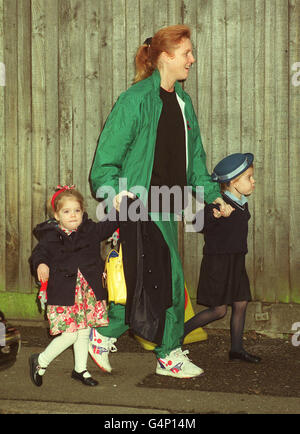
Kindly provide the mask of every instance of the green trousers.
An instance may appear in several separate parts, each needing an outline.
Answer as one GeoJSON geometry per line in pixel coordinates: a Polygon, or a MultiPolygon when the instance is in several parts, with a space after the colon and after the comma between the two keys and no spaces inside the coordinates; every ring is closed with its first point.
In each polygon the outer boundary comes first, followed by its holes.
{"type": "MultiPolygon", "coordinates": [[[[172,218],[171,221],[164,221],[160,218],[159,220],[155,221],[162,233],[170,251],[172,274],[172,290],[173,304],[166,312],[165,327],[161,346],[155,347],[154,351],[157,357],[163,358],[173,350],[181,346],[184,332],[184,308],[185,304],[184,285],[184,279],[181,261],[178,250],[178,222],[172,218]]],[[[124,332],[128,330],[129,326],[125,324],[125,306],[118,304],[111,303],[108,311],[109,323],[108,327],[100,327],[96,329],[102,336],[119,338],[124,332]]]]}

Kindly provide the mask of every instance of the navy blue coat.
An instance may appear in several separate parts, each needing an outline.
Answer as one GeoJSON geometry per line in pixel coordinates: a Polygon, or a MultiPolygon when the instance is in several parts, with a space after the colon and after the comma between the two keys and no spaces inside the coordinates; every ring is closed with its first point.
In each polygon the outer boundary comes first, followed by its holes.
{"type": "Polygon", "coordinates": [[[30,260],[32,272],[36,275],[37,268],[39,264],[44,263],[49,266],[50,271],[47,290],[48,304],[51,305],[72,306],[74,303],[77,273],[79,269],[93,290],[97,300],[107,299],[107,292],[102,285],[102,274],[104,270],[104,262],[100,254],[100,242],[110,237],[119,225],[118,221],[114,221],[93,222],[85,212],[83,216],[83,221],[76,231],[69,236],[60,229],[54,219],[48,220],[36,226],[33,233],[39,242],[33,251],[30,260]]]}

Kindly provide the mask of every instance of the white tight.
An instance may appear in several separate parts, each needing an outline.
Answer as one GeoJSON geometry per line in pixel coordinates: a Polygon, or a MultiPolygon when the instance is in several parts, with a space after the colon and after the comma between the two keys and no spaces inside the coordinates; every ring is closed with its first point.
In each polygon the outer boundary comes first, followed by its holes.
{"type": "MultiPolygon", "coordinates": [[[[86,370],[87,363],[88,353],[89,338],[90,328],[84,328],[86,329],[81,329],[75,332],[64,332],[60,335],[52,340],[43,352],[39,354],[38,362],[41,368],[45,368],[39,370],[39,375],[43,375],[45,373],[45,369],[55,358],[73,344],[75,362],[75,366],[74,368],[76,372],[80,373],[86,370]]],[[[83,377],[91,376],[87,372],[83,377]]]]}

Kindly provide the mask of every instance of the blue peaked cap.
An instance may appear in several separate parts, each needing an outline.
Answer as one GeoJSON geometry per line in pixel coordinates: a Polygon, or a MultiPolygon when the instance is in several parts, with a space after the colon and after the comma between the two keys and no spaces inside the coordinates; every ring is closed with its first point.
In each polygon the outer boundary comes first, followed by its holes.
{"type": "Polygon", "coordinates": [[[247,170],[252,164],[255,156],[251,153],[236,153],[228,156],[221,160],[215,167],[211,176],[213,181],[221,183],[228,182],[233,179],[237,177],[247,170]]]}

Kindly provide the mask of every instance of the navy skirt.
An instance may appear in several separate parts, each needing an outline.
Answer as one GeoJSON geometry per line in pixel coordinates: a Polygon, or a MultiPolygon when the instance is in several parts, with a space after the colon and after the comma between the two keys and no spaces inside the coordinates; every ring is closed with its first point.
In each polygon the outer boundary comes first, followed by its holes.
{"type": "Polygon", "coordinates": [[[228,254],[224,255],[220,254],[218,255],[204,255],[202,260],[197,295],[197,303],[209,307],[224,305],[230,305],[234,302],[239,301],[251,301],[251,297],[249,280],[245,266],[245,254],[228,254]]]}

